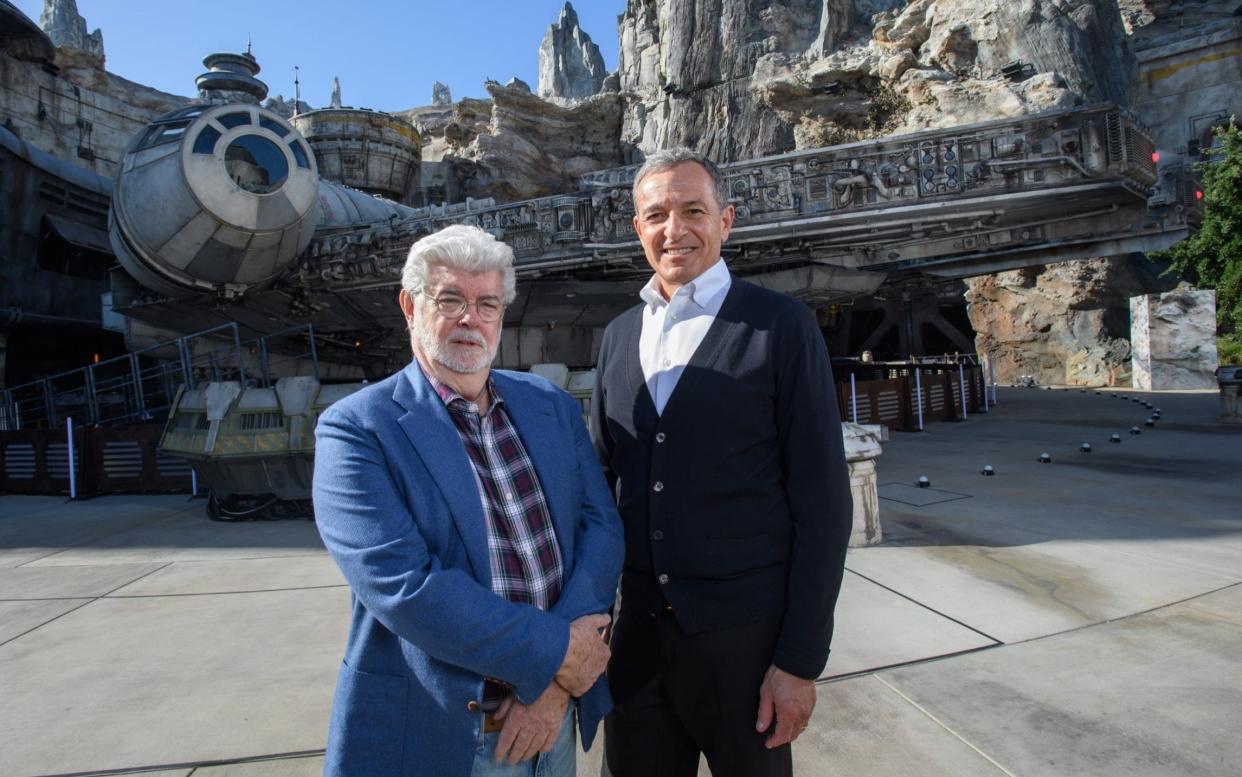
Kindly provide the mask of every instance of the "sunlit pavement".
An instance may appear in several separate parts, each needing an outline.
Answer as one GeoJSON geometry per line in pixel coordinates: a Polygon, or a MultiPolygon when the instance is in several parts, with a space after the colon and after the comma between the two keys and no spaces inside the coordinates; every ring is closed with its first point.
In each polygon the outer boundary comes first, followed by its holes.
{"type": "MultiPolygon", "coordinates": [[[[1217,423],[1217,397],[1210,393],[1140,394],[1163,411],[1154,429],[1142,425],[1150,411],[1110,393],[1009,389],[990,413],[908,434],[894,433],[878,462],[884,543],[850,551],[833,649],[811,727],[794,746],[797,775],[1127,775],[1236,775],[1242,758],[1242,428],[1217,423]],[[921,474],[932,482],[929,490],[912,487],[921,474]]],[[[0,775],[115,774],[289,776],[320,774],[331,695],[347,627],[348,593],[309,522],[216,523],[207,519],[203,502],[180,496],[102,498],[74,503],[52,497],[3,496],[0,507],[0,775]]],[[[599,747],[580,757],[580,775],[599,774],[599,747]]]]}

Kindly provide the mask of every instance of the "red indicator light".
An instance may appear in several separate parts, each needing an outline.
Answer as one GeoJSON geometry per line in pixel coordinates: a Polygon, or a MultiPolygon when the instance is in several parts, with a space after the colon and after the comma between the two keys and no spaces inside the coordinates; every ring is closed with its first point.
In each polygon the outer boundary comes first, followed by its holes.
{"type": "Polygon", "coordinates": [[[1152,152],[1151,159],[1153,164],[1159,162],[1160,156],[1158,152],[1152,152]]]}
{"type": "Polygon", "coordinates": [[[1195,190],[1195,197],[1196,201],[1201,201],[1204,195],[1202,190],[1195,190]]]}

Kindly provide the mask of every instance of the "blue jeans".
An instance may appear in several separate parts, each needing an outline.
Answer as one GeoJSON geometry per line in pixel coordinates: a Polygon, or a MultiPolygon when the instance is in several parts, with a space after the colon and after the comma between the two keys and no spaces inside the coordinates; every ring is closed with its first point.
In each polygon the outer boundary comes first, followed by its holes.
{"type": "Polygon", "coordinates": [[[493,760],[498,739],[502,735],[499,731],[488,734],[481,733],[472,770],[472,777],[576,777],[576,735],[574,707],[571,703],[564,718],[556,741],[551,751],[537,754],[531,759],[512,766],[506,760],[496,764],[493,760]]]}

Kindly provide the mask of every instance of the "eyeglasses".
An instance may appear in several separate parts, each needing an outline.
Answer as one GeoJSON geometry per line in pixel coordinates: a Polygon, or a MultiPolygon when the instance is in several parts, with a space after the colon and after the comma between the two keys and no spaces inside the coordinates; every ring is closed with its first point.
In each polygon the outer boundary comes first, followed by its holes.
{"type": "Polygon", "coordinates": [[[482,321],[491,323],[500,319],[504,312],[506,306],[497,297],[483,297],[471,302],[459,295],[450,293],[442,294],[437,298],[424,290],[423,294],[433,301],[439,314],[450,319],[460,318],[470,306],[474,306],[478,317],[482,321]]]}

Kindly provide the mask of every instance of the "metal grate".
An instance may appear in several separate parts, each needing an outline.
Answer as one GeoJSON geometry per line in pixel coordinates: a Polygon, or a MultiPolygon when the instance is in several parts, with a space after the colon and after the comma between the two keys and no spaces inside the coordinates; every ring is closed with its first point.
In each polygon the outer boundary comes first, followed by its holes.
{"type": "Polygon", "coordinates": [[[142,475],[143,465],[143,449],[136,441],[128,440],[106,441],[103,447],[103,459],[102,464],[104,473],[110,478],[137,478],[142,475]]]}
{"type": "Polygon", "coordinates": [[[1120,163],[1124,160],[1123,133],[1120,114],[1116,111],[1110,111],[1106,117],[1106,134],[1109,163],[1120,163]]]}
{"type": "Polygon", "coordinates": [[[6,477],[10,479],[19,479],[30,480],[34,479],[37,470],[36,451],[33,445],[21,443],[6,445],[4,450],[5,472],[6,477]]]}
{"type": "Polygon", "coordinates": [[[260,412],[258,413],[245,413],[240,415],[240,430],[245,431],[255,431],[284,428],[285,424],[284,414],[278,412],[260,412]]]}
{"type": "MultiPolygon", "coordinates": [[[[49,443],[46,448],[47,466],[48,477],[55,479],[69,480],[68,451],[68,443],[49,443]]],[[[75,447],[74,454],[75,471],[81,473],[81,452],[80,448],[75,447]]]]}
{"type": "Polygon", "coordinates": [[[188,479],[191,474],[191,466],[187,460],[163,455],[162,453],[157,453],[155,462],[158,473],[162,477],[183,477],[188,479]]]}
{"type": "Polygon", "coordinates": [[[886,391],[878,394],[876,404],[879,420],[884,421],[890,421],[900,418],[900,401],[898,391],[886,391]]]}

